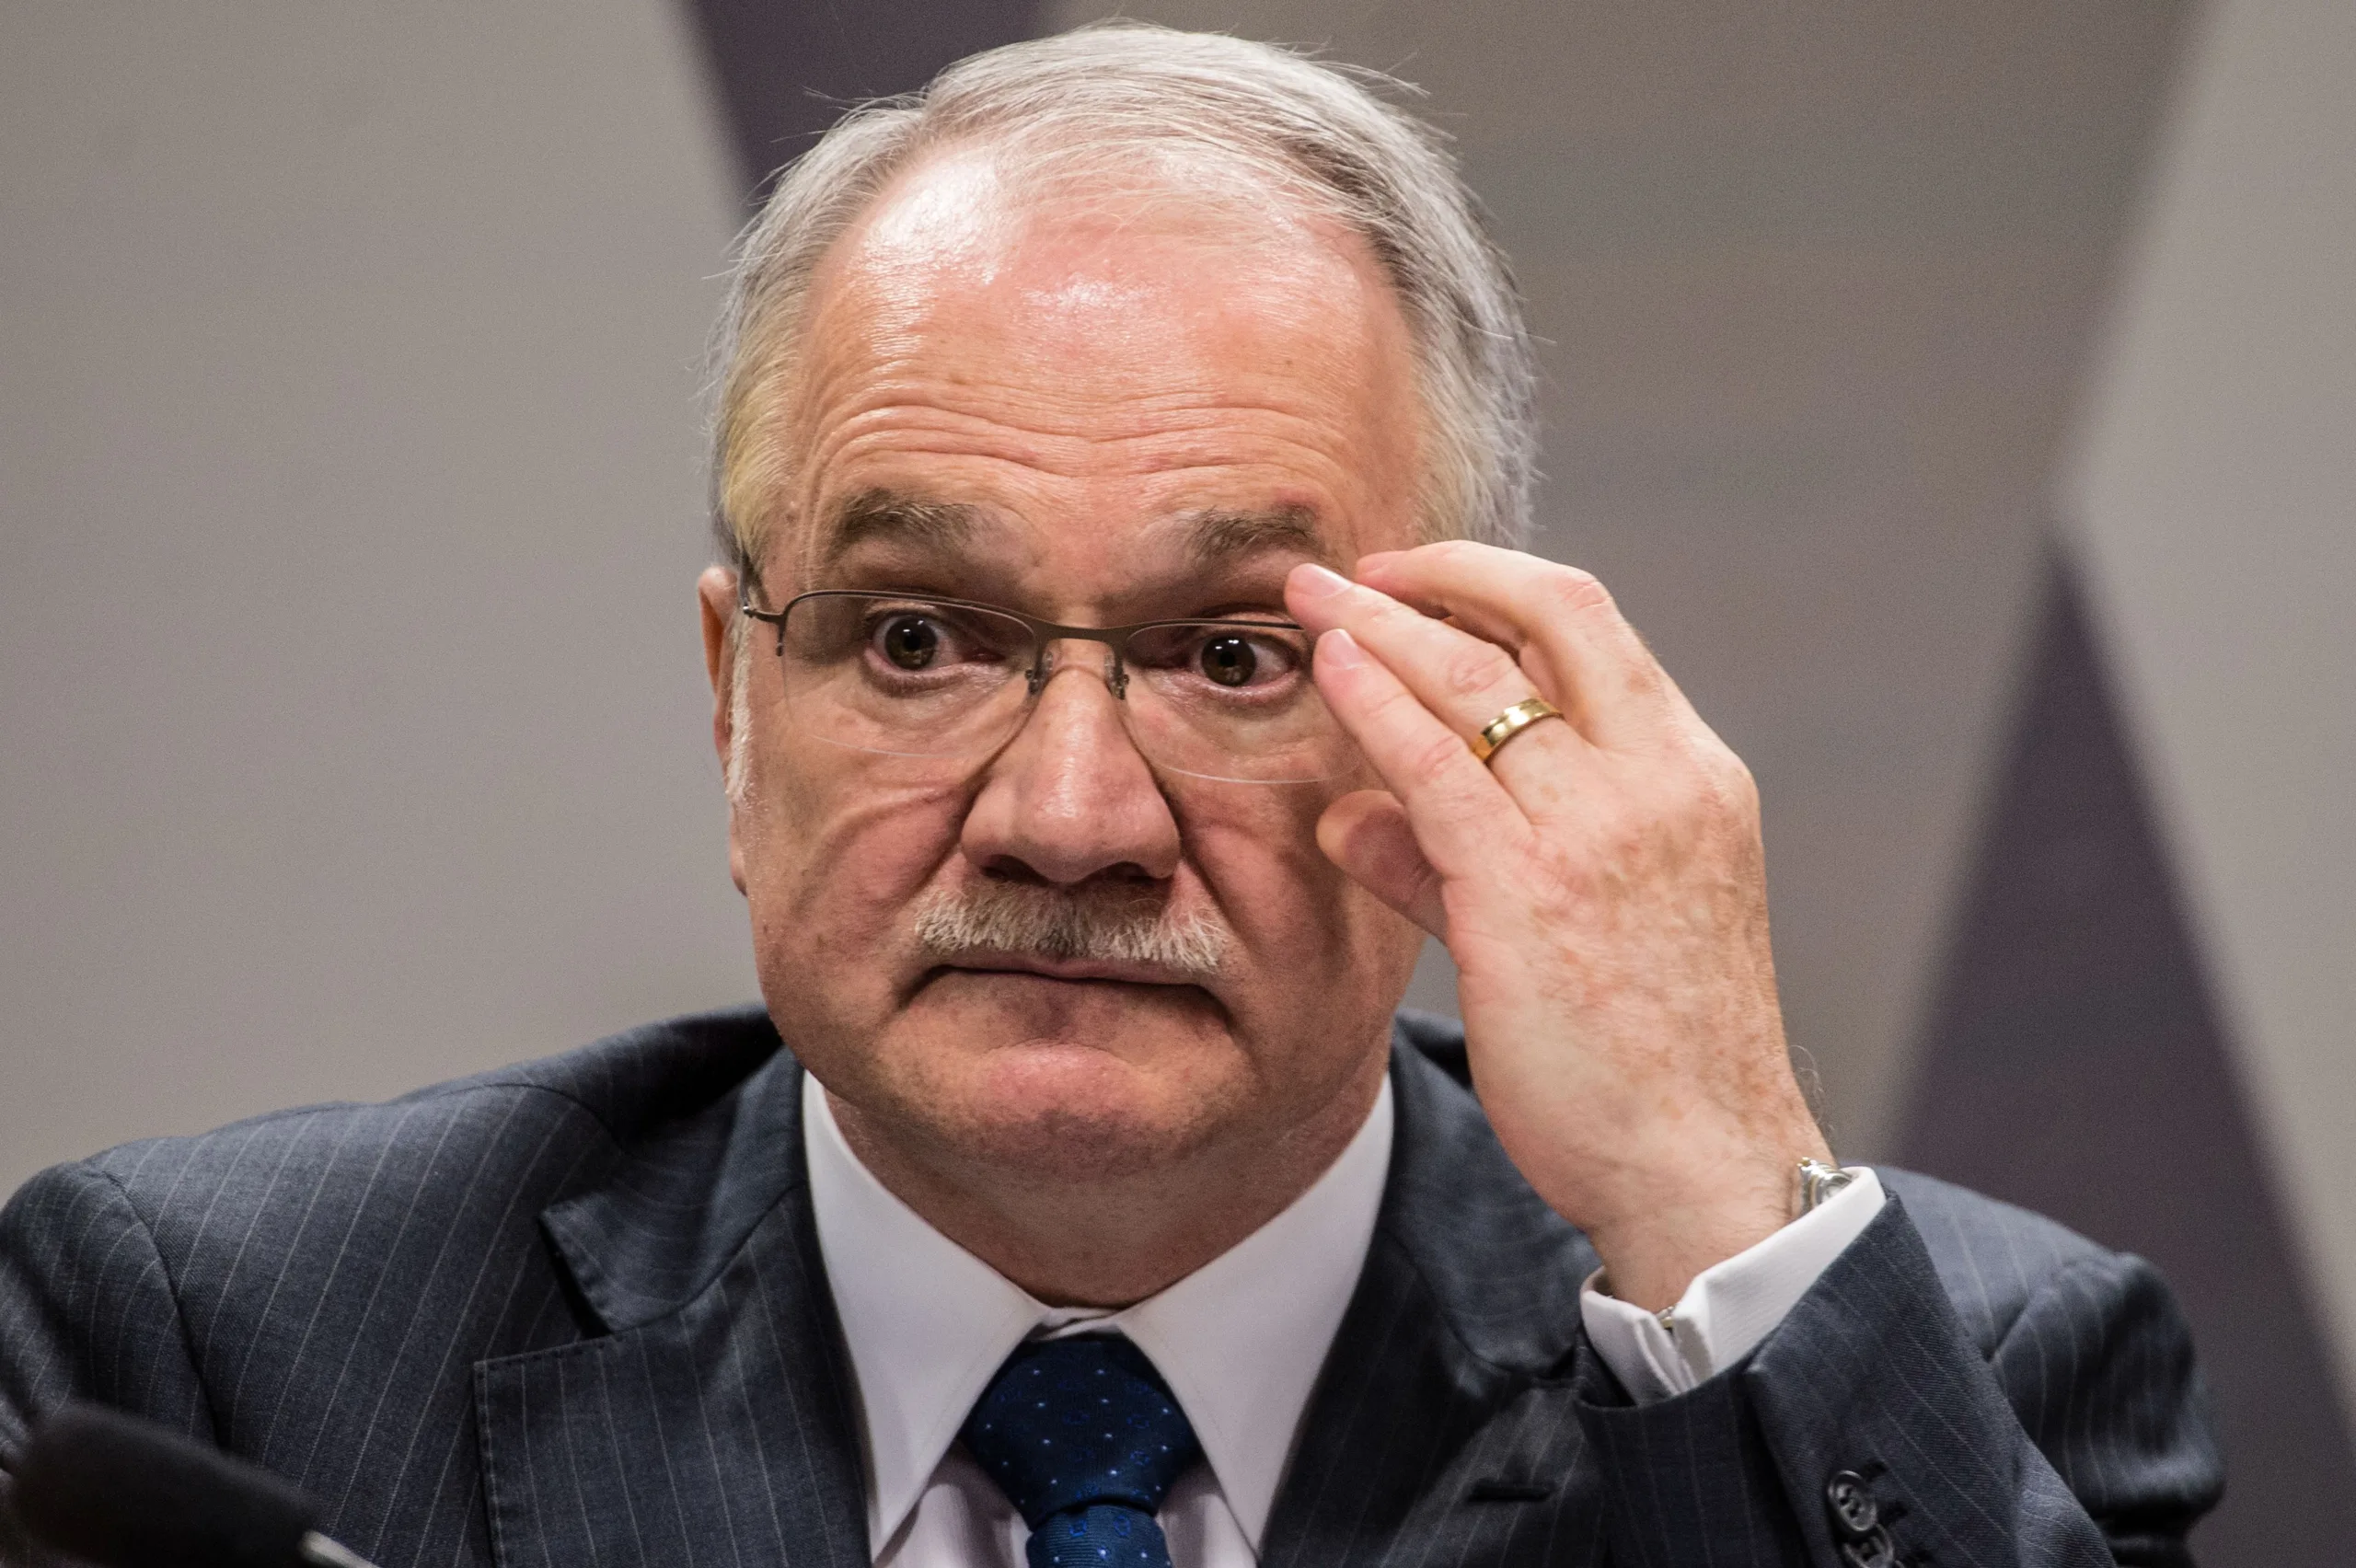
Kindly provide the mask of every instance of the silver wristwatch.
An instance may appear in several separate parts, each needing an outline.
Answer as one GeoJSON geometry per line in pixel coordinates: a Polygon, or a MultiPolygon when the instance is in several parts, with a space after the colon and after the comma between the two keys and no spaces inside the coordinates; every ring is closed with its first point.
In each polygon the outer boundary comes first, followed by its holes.
{"type": "Polygon", "coordinates": [[[1796,1215],[1807,1214],[1834,1193],[1851,1184],[1855,1179],[1854,1172],[1812,1159],[1802,1159],[1797,1164],[1799,1187],[1796,1215]]]}

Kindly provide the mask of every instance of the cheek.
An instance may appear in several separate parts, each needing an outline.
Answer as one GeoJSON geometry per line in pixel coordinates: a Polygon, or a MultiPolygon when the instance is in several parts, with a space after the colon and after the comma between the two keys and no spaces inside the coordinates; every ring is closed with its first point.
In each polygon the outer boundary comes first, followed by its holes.
{"type": "Polygon", "coordinates": [[[904,932],[906,910],[953,848],[966,801],[963,790],[932,779],[896,778],[868,758],[837,757],[821,746],[791,761],[773,754],[762,757],[737,818],[758,957],[765,972],[774,963],[792,963],[803,984],[826,986],[848,974],[883,979],[891,966],[871,961],[904,932]]]}
{"type": "Polygon", "coordinates": [[[1287,1010],[1321,1009],[1333,996],[1332,984],[1345,974],[1357,990],[1375,974],[1392,969],[1407,924],[1356,886],[1317,848],[1314,824],[1332,797],[1321,791],[1283,788],[1237,788],[1187,813],[1183,824],[1189,845],[1189,858],[1242,940],[1258,988],[1270,1006],[1287,1010]]]}

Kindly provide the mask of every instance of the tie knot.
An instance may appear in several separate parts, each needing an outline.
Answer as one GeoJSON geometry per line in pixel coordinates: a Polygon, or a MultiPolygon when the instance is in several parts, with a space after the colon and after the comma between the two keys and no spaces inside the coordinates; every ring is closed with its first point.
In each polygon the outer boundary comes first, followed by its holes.
{"type": "Polygon", "coordinates": [[[1124,1337],[1091,1336],[1025,1343],[1011,1355],[977,1401],[959,1435],[969,1451],[1035,1531],[1052,1516],[1101,1504],[1138,1510],[1149,1517],[1159,1510],[1173,1481],[1196,1458],[1200,1448],[1190,1424],[1146,1355],[1124,1337]]]}

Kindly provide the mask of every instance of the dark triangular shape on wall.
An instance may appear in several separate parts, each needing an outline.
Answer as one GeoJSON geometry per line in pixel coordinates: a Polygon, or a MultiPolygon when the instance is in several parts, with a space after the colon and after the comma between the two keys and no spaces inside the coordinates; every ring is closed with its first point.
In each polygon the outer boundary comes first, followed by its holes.
{"type": "Polygon", "coordinates": [[[773,171],[798,156],[853,102],[920,89],[939,69],[967,54],[1035,35],[1041,29],[1034,0],[689,0],[688,14],[699,30],[748,192],[763,185],[773,171]]]}
{"type": "Polygon", "coordinates": [[[2356,1532],[2356,1463],[2307,1289],[2149,804],[2069,563],[2056,559],[2015,731],[1982,833],[1969,894],[1926,1031],[1900,1161],[2049,1214],[2102,1242],[2152,1258],[2172,1280],[2193,1324],[2225,1435],[2229,1482],[2225,1505],[2194,1537],[2204,1568],[2343,1562],[2356,1532]]]}

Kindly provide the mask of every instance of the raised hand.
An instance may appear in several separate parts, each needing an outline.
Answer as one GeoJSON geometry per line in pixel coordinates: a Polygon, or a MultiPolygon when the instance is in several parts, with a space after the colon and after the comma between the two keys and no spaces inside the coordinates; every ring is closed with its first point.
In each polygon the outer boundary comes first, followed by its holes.
{"type": "Polygon", "coordinates": [[[1757,790],[1745,766],[1698,716],[1592,575],[1519,553],[1458,540],[1361,559],[1356,584],[1318,566],[1296,568],[1287,586],[1291,613],[1320,636],[1313,668],[1322,694],[1390,788],[1345,795],[1320,821],[1320,847],[1347,873],[1446,943],[1460,970],[1460,996],[1475,1088],[1505,1148],[1542,1198],[1591,1236],[1615,1294],[1651,1309],[1671,1305],[1699,1271],[1761,1239],[1793,1216],[1798,1160],[1831,1158],[1789,1066],[1770,951],[1757,790]],[[1508,707],[1536,695],[1562,710],[1506,741],[1484,766],[1467,743],[1508,707]]]}

